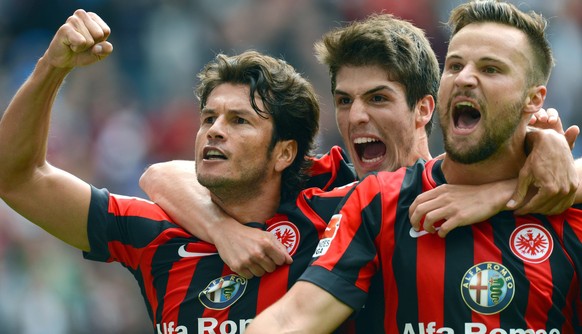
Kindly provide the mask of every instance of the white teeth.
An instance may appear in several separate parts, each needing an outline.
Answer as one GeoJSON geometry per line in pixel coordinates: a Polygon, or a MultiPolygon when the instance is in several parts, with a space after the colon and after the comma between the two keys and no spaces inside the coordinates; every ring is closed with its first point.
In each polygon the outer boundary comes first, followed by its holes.
{"type": "Polygon", "coordinates": [[[384,155],[370,159],[361,158],[362,162],[367,163],[374,163],[379,161],[383,159],[384,155]]]}
{"type": "Polygon", "coordinates": [[[362,144],[366,143],[377,142],[378,140],[373,138],[365,137],[359,137],[361,138],[357,138],[354,140],[354,144],[362,144]]]}
{"type": "Polygon", "coordinates": [[[464,102],[460,102],[455,105],[456,108],[460,107],[465,106],[473,108],[475,108],[475,107],[472,102],[462,101],[464,102]]]}
{"type": "Polygon", "coordinates": [[[210,150],[206,152],[205,157],[207,159],[215,159],[220,158],[218,159],[223,159],[225,158],[223,154],[220,151],[216,150],[210,150]]]}

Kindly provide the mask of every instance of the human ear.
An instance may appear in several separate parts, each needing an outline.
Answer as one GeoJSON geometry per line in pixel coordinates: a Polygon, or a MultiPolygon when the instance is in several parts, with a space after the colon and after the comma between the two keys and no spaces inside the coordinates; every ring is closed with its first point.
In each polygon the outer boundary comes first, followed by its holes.
{"type": "Polygon", "coordinates": [[[275,170],[278,172],[282,172],[288,167],[292,164],[297,154],[297,142],[294,140],[282,140],[277,143],[274,150],[276,162],[275,160],[275,170]]]}
{"type": "Polygon", "coordinates": [[[540,85],[541,86],[532,87],[528,93],[525,103],[524,112],[533,114],[541,109],[545,100],[546,94],[547,94],[547,90],[546,86],[540,85]]]}
{"type": "Polygon", "coordinates": [[[423,127],[430,121],[434,111],[435,107],[435,102],[434,97],[430,95],[427,95],[417,102],[415,109],[415,115],[416,127],[419,128],[423,127]]]}

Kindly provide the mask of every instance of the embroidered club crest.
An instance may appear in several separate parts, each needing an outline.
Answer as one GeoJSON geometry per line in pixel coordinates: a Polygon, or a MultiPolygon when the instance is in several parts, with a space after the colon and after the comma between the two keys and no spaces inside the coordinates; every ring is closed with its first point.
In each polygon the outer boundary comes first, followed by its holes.
{"type": "Polygon", "coordinates": [[[292,256],[294,255],[296,251],[299,244],[300,238],[300,234],[298,228],[294,224],[289,221],[281,221],[268,226],[267,230],[276,236],[279,241],[287,248],[287,252],[292,256]]]}
{"type": "Polygon", "coordinates": [[[513,277],[508,269],[501,264],[493,262],[484,262],[471,267],[465,274],[461,283],[461,292],[463,300],[467,306],[476,312],[483,314],[492,314],[499,313],[511,303],[515,292],[513,277]]]}
{"type": "Polygon", "coordinates": [[[550,234],[543,226],[535,224],[525,224],[516,228],[511,235],[509,242],[512,252],[523,261],[531,263],[540,263],[548,259],[553,250],[553,240],[550,234]]]}

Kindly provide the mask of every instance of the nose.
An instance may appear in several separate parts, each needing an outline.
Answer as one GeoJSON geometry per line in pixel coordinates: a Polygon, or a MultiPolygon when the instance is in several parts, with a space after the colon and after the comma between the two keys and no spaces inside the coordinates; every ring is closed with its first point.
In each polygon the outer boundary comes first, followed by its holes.
{"type": "Polygon", "coordinates": [[[475,74],[476,70],[474,66],[470,65],[466,65],[463,69],[459,71],[455,79],[455,84],[459,87],[466,87],[464,88],[470,87],[468,88],[475,87],[477,84],[477,78],[475,74]]]}
{"type": "Polygon", "coordinates": [[[365,123],[369,121],[369,117],[365,104],[361,99],[355,99],[352,103],[349,113],[349,120],[351,124],[354,124],[365,123]]]}
{"type": "Polygon", "coordinates": [[[225,122],[224,117],[218,116],[210,126],[207,131],[206,135],[208,139],[219,138],[224,138],[226,133],[225,126],[226,126],[225,122]]]}

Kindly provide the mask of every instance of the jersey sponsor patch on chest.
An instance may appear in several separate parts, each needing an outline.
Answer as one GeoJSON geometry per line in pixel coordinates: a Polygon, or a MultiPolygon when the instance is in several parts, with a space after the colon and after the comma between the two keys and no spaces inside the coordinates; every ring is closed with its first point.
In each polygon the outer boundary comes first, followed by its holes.
{"type": "Polygon", "coordinates": [[[553,250],[553,240],[550,234],[543,226],[535,224],[523,224],[525,225],[518,226],[512,233],[509,241],[512,252],[519,258],[526,262],[537,264],[543,262],[549,258],[553,250]]]}
{"type": "Polygon", "coordinates": [[[530,328],[525,329],[523,328],[488,328],[485,324],[476,322],[465,323],[463,328],[455,329],[448,327],[440,327],[434,322],[427,323],[420,323],[416,324],[410,323],[406,323],[402,332],[404,334],[453,334],[457,333],[464,334],[561,334],[560,329],[539,329],[535,330],[530,328]]]}
{"type": "Polygon", "coordinates": [[[243,277],[233,274],[231,274],[212,280],[205,289],[200,292],[199,297],[200,302],[207,308],[211,309],[220,310],[227,308],[236,302],[244,293],[246,289],[248,281],[243,277]]]}
{"type": "Polygon", "coordinates": [[[509,270],[501,264],[493,262],[484,262],[471,267],[465,274],[461,283],[461,292],[463,300],[467,306],[476,312],[483,314],[492,314],[499,313],[509,305],[513,299],[515,291],[513,276],[509,270]]]}
{"type": "Polygon", "coordinates": [[[275,235],[276,238],[286,247],[287,251],[291,256],[295,254],[300,240],[300,235],[299,230],[296,225],[288,221],[280,221],[269,226],[266,230],[275,235]]]}

